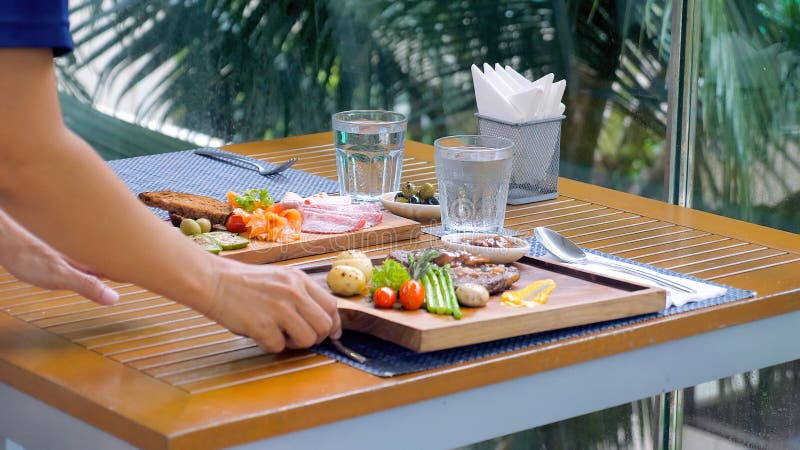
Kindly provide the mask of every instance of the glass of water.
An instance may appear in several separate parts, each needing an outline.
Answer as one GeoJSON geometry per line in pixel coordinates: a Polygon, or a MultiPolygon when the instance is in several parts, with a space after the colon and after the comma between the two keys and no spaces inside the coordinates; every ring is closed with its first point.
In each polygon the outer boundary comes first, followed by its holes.
{"type": "Polygon", "coordinates": [[[340,195],[351,195],[354,201],[363,203],[378,202],[382,194],[399,190],[405,144],[407,120],[403,114],[389,111],[371,110],[355,110],[336,113],[332,117],[340,195]]]}
{"type": "Polygon", "coordinates": [[[503,226],[513,158],[513,142],[506,138],[480,135],[463,135],[439,138],[434,143],[436,172],[439,183],[439,198],[441,206],[442,224],[447,232],[500,232],[503,226]]]}

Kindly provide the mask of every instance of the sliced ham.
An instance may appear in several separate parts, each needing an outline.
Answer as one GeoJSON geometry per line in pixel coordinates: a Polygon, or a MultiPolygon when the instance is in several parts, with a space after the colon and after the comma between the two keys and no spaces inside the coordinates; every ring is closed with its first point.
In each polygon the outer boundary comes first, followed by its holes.
{"type": "Polygon", "coordinates": [[[365,227],[366,220],[362,218],[354,216],[338,214],[331,211],[327,211],[304,207],[301,211],[303,215],[303,221],[301,227],[301,232],[327,234],[340,233],[344,233],[361,229],[365,227]]]}
{"type": "Polygon", "coordinates": [[[382,221],[383,214],[378,206],[373,204],[351,204],[349,205],[305,205],[301,206],[301,212],[309,211],[328,212],[337,215],[351,217],[365,220],[365,229],[376,225],[382,221]]]}
{"type": "Polygon", "coordinates": [[[374,226],[382,221],[383,214],[377,204],[353,204],[350,196],[332,196],[322,193],[305,198],[293,192],[287,192],[281,201],[282,205],[288,208],[295,208],[299,210],[303,217],[301,232],[330,234],[339,233],[344,233],[374,226]]]}

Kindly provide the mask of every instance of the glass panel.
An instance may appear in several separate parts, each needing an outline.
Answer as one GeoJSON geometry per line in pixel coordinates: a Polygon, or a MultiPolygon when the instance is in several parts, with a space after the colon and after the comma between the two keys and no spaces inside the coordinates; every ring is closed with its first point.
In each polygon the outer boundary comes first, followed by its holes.
{"type": "MultiPolygon", "coordinates": [[[[518,450],[541,449],[555,450],[590,449],[623,449],[652,450],[658,448],[658,398],[648,398],[628,404],[607,409],[597,412],[481,442],[460,448],[463,450],[518,450]]],[[[546,407],[546,405],[537,405],[537,407],[546,407]]]]}
{"type": "MultiPolygon", "coordinates": [[[[409,114],[409,138],[429,143],[444,135],[477,131],[470,65],[486,62],[512,65],[532,80],[550,72],[567,81],[565,102],[567,118],[562,127],[562,175],[663,199],[667,96],[665,82],[669,45],[669,0],[634,1],[466,0],[451,2],[427,0],[366,0],[270,2],[215,1],[112,2],[100,0],[73,0],[71,17],[77,52],[60,61],[62,91],[102,112],[199,145],[247,141],[330,130],[330,113],[353,108],[388,108],[409,114]]],[[[168,147],[134,145],[138,138],[134,129],[116,129],[117,146],[100,129],[78,123],[94,120],[64,108],[75,129],[111,157],[168,147]]]]}
{"type": "Polygon", "coordinates": [[[694,142],[693,191],[693,207],[796,232],[800,232],[800,1],[768,1],[732,0],[725,2],[700,2],[701,36],[697,90],[696,133],[694,142]]]}
{"type": "Polygon", "coordinates": [[[748,448],[767,449],[795,449],[800,447],[800,360],[739,374],[732,377],[701,384],[685,391],[684,402],[683,450],[706,449],[710,448],[735,450],[748,448]]]}

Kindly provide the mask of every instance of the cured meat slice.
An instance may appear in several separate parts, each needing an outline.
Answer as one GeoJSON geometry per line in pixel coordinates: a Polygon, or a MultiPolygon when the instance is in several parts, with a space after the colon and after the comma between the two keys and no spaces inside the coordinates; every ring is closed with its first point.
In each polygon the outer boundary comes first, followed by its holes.
{"type": "Polygon", "coordinates": [[[309,233],[344,233],[374,226],[382,221],[383,215],[378,205],[372,204],[352,204],[351,196],[332,196],[322,193],[304,198],[293,192],[286,192],[280,204],[284,207],[297,209],[302,213],[303,219],[301,231],[309,233]]]}
{"type": "Polygon", "coordinates": [[[383,214],[377,205],[365,204],[351,204],[349,205],[302,205],[301,210],[305,217],[306,211],[310,211],[332,213],[336,215],[362,219],[366,221],[364,227],[368,228],[382,222],[383,214]]]}
{"type": "Polygon", "coordinates": [[[364,218],[337,214],[331,211],[322,211],[309,208],[304,208],[301,212],[303,215],[303,221],[301,227],[301,232],[327,234],[344,233],[364,228],[366,221],[364,218]]]}

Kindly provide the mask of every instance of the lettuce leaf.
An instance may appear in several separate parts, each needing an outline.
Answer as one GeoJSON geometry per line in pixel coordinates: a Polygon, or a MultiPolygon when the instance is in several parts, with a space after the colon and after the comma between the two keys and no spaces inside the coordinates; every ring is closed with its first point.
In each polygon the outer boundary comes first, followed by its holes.
{"type": "Polygon", "coordinates": [[[274,199],[264,187],[260,189],[247,189],[241,194],[237,194],[234,196],[234,200],[238,206],[248,212],[251,212],[258,208],[266,208],[274,203],[274,199]]]}
{"type": "Polygon", "coordinates": [[[382,287],[387,286],[396,291],[399,290],[403,283],[404,283],[410,279],[410,275],[407,269],[402,264],[395,260],[391,259],[387,259],[379,266],[373,268],[372,275],[372,292],[382,287]]]}

